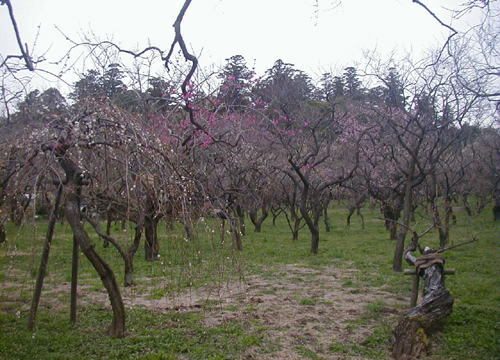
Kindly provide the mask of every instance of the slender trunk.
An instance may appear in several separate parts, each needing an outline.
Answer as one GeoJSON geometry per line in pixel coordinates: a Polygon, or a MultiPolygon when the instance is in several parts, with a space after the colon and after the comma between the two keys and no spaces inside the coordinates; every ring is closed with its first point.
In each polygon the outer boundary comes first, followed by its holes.
{"type": "Polygon", "coordinates": [[[381,210],[384,215],[386,219],[385,224],[386,229],[389,230],[391,240],[397,240],[397,225],[395,221],[397,221],[399,217],[400,212],[400,208],[396,208],[400,205],[392,206],[386,204],[382,206],[381,210]]]}
{"type": "MultiPolygon", "coordinates": [[[[4,224],[3,223],[3,222],[0,222],[0,243],[5,243],[7,240],[7,238],[4,224]]],[[[1,218],[0,220],[1,221],[1,218]]]]}
{"type": "Polygon", "coordinates": [[[234,219],[230,218],[229,217],[228,222],[229,222],[232,234],[233,241],[233,245],[234,249],[238,251],[242,251],[243,247],[241,235],[235,222],[234,219]]]}
{"type": "Polygon", "coordinates": [[[467,196],[468,195],[464,195],[462,199],[462,202],[467,212],[468,216],[472,216],[473,212],[467,196]]]}
{"type": "Polygon", "coordinates": [[[110,243],[112,243],[118,251],[124,261],[125,267],[125,277],[124,286],[129,286],[133,285],[133,263],[134,257],[139,247],[141,239],[143,229],[144,225],[144,216],[140,214],[136,217],[131,218],[131,222],[132,221],[136,223],[135,228],[135,234],[134,239],[132,243],[126,252],[121,245],[112,237],[104,233],[100,230],[99,223],[85,216],[85,218],[94,228],[97,234],[103,238],[110,243]]]}
{"type": "Polygon", "coordinates": [[[402,272],[402,263],[405,245],[405,240],[409,227],[411,217],[412,207],[412,197],[413,187],[412,185],[414,173],[416,165],[416,161],[413,156],[410,161],[408,174],[407,175],[405,190],[403,208],[403,217],[402,222],[403,226],[401,226],[396,240],[396,244],[393,261],[393,270],[398,272],[402,272]]]}
{"type": "Polygon", "coordinates": [[[326,232],[330,232],[331,230],[331,225],[328,214],[328,207],[329,201],[327,201],[324,207],[323,212],[324,222],[325,226],[325,230],[326,232]]]}
{"type": "Polygon", "coordinates": [[[133,262],[135,254],[139,247],[141,239],[143,228],[143,220],[139,220],[136,226],[135,230],[135,234],[133,242],[129,248],[127,252],[127,256],[123,257],[125,265],[125,273],[124,286],[127,287],[134,285],[134,271],[133,262]]]}
{"type": "Polygon", "coordinates": [[[347,218],[347,226],[350,226],[351,224],[351,218],[355,211],[355,207],[354,206],[350,206],[352,207],[349,207],[349,212],[347,218]]]}
{"type": "MultiPolygon", "coordinates": [[[[106,233],[109,237],[111,234],[111,230],[113,218],[112,210],[109,207],[108,210],[106,212],[106,233]]],[[[104,248],[108,248],[109,246],[109,241],[105,238],[104,237],[103,246],[104,248]]]]}
{"type": "Polygon", "coordinates": [[[40,265],[36,282],[35,289],[31,305],[28,323],[28,330],[33,331],[35,327],[36,317],[37,312],[42,289],[48,263],[52,239],[53,239],[54,231],[57,218],[56,219],[56,214],[59,208],[61,199],[63,187],[61,183],[58,188],[56,195],[55,204],[53,209],[50,215],[45,244],[43,251],[40,265]]]}
{"type": "Polygon", "coordinates": [[[225,242],[225,220],[223,219],[222,218],[220,224],[219,228],[220,232],[220,236],[221,244],[223,245],[225,242]]]}
{"type": "Polygon", "coordinates": [[[276,224],[276,220],[278,217],[283,211],[283,209],[279,208],[273,208],[271,209],[272,217],[272,225],[275,226],[276,224]]]}
{"type": "Polygon", "coordinates": [[[193,241],[194,240],[194,236],[191,222],[187,219],[183,219],[182,222],[184,226],[184,229],[186,233],[186,236],[189,241],[193,241]]]}
{"type": "Polygon", "coordinates": [[[492,209],[493,216],[493,220],[496,221],[500,220],[500,203],[499,205],[498,203],[494,205],[492,209]]]}
{"type": "Polygon", "coordinates": [[[449,196],[447,196],[445,200],[445,209],[444,226],[440,229],[439,234],[440,232],[440,247],[443,248],[447,245],[449,240],[450,220],[455,217],[454,216],[453,211],[451,204],[451,200],[449,196]]]}
{"type": "Polygon", "coordinates": [[[365,223],[363,213],[362,215],[361,210],[359,207],[357,210],[357,214],[361,217],[362,227],[363,231],[365,228],[365,223]]]}
{"type": "MultiPolygon", "coordinates": [[[[7,240],[6,232],[5,228],[1,214],[1,210],[0,213],[0,244],[3,243],[5,243],[7,240]]],[[[0,185],[0,209],[1,209],[3,202],[3,185],[0,185]]]]}
{"type": "Polygon", "coordinates": [[[238,221],[239,228],[241,233],[244,236],[246,234],[245,221],[245,214],[240,205],[238,203],[235,210],[238,221]]]}

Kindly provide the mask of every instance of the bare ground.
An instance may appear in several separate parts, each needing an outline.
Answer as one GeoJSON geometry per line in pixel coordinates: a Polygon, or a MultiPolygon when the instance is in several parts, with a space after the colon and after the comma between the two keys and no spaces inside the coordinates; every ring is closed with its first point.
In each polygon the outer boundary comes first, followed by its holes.
{"type": "MultiPolygon", "coordinates": [[[[245,324],[249,331],[264,333],[266,348],[265,354],[259,347],[250,347],[242,359],[291,359],[311,359],[304,353],[315,354],[321,359],[373,359],[359,355],[364,351],[358,352],[352,349],[362,349],[373,334],[374,328],[382,322],[395,325],[409,300],[395,298],[394,294],[386,292],[383,288],[357,286],[355,278],[356,271],[327,267],[318,270],[295,264],[280,266],[272,269],[272,276],[257,275],[247,276],[245,280],[213,286],[208,286],[184,293],[166,296],[159,299],[151,296],[147,284],[151,279],[137,279],[142,285],[124,289],[123,295],[126,308],[141,307],[160,312],[176,311],[197,312],[203,315],[205,327],[214,327],[229,321],[237,321],[245,324]],[[370,312],[370,308],[375,308],[376,312],[370,312]]],[[[58,306],[57,297],[69,293],[69,283],[47,284],[42,295],[41,307],[50,308],[58,306]]],[[[103,291],[97,291],[81,285],[78,292],[80,305],[87,303],[100,303],[104,306],[108,306],[107,294],[103,291]]],[[[389,347],[381,358],[390,358],[389,347]]],[[[5,282],[3,288],[10,287],[5,282]]]]}

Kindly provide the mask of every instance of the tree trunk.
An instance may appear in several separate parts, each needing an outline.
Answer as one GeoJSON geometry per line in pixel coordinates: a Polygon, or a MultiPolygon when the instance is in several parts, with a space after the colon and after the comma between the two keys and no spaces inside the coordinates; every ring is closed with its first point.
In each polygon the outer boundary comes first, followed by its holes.
{"type": "Polygon", "coordinates": [[[325,230],[326,232],[330,232],[331,230],[331,225],[330,220],[328,216],[328,207],[329,201],[327,201],[325,207],[324,205],[323,214],[324,218],[325,230]]]}
{"type": "Polygon", "coordinates": [[[349,213],[347,217],[347,226],[350,226],[351,224],[351,218],[355,211],[355,207],[354,206],[350,206],[352,207],[349,207],[349,213]]]}
{"type": "Polygon", "coordinates": [[[244,236],[246,234],[245,221],[245,214],[243,210],[239,204],[238,204],[235,209],[235,211],[238,221],[239,228],[241,233],[244,236]]]}
{"type": "Polygon", "coordinates": [[[317,254],[319,249],[319,232],[317,229],[313,231],[313,230],[310,229],[311,233],[311,247],[310,252],[313,254],[317,254]]]}
{"type": "Polygon", "coordinates": [[[393,261],[393,270],[400,272],[402,271],[402,263],[405,245],[405,240],[409,227],[411,217],[412,207],[413,178],[415,170],[416,164],[416,160],[413,156],[410,161],[406,182],[404,198],[403,209],[403,213],[402,226],[401,226],[397,237],[396,244],[393,261]]]}
{"type": "Polygon", "coordinates": [[[473,212],[467,196],[468,195],[463,195],[462,202],[465,208],[468,215],[468,216],[472,216],[473,214],[473,212]]]}
{"type": "Polygon", "coordinates": [[[56,214],[59,208],[60,203],[62,194],[62,184],[58,188],[56,195],[55,204],[53,209],[50,215],[46,238],[36,282],[35,289],[32,301],[31,306],[28,322],[28,330],[33,331],[35,327],[36,317],[37,312],[42,289],[48,263],[52,239],[53,239],[54,231],[57,218],[56,219],[56,214]]]}
{"type": "Polygon", "coordinates": [[[421,304],[411,309],[405,313],[393,331],[394,339],[393,357],[397,360],[407,360],[416,358],[427,355],[427,349],[429,345],[428,334],[439,321],[452,313],[454,300],[450,293],[444,288],[443,263],[437,253],[428,255],[416,260],[417,264],[423,262],[422,267],[416,271],[425,279],[424,290],[424,298],[421,304]]]}
{"type": "Polygon", "coordinates": [[[62,143],[54,147],[50,146],[44,147],[43,150],[49,150],[54,153],[61,166],[64,170],[66,176],[65,203],[64,212],[67,220],[71,227],[74,237],[80,248],[100,276],[101,280],[109,295],[113,313],[113,320],[107,331],[110,336],[119,338],[124,336],[125,330],[125,309],[118,284],[111,268],[99,255],[95,250],[95,246],[91,241],[89,236],[85,230],[80,209],[79,193],[85,178],[84,173],[75,162],[71,160],[65,151],[72,145],[68,143],[62,143]]]}
{"type": "Polygon", "coordinates": [[[252,209],[249,213],[250,218],[255,227],[255,232],[261,232],[262,222],[266,219],[268,215],[268,211],[266,206],[264,203],[261,208],[261,215],[262,216],[258,217],[258,210],[256,209],[252,209]]]}
{"type": "MultiPolygon", "coordinates": [[[[0,223],[0,243],[5,243],[7,240],[7,238],[4,224],[1,222],[0,223]]],[[[1,221],[1,218],[0,220],[1,221]]]]}
{"type": "MultiPolygon", "coordinates": [[[[111,235],[111,230],[113,218],[112,212],[109,208],[108,211],[106,213],[106,233],[108,236],[111,235]]],[[[103,247],[106,248],[110,247],[109,246],[109,241],[106,239],[104,239],[103,243],[103,247]]]]}
{"type": "Polygon", "coordinates": [[[398,220],[400,213],[400,208],[397,208],[397,206],[393,206],[386,204],[385,204],[381,207],[381,211],[383,214],[385,219],[385,225],[386,229],[390,232],[390,239],[393,240],[397,240],[397,225],[396,221],[398,220]]]}
{"type": "Polygon", "coordinates": [[[358,217],[359,215],[361,219],[362,228],[364,231],[365,227],[365,223],[363,213],[362,215],[361,210],[359,207],[357,210],[358,217]]]}
{"type": "Polygon", "coordinates": [[[134,271],[133,262],[135,254],[139,247],[141,239],[143,228],[143,220],[139,220],[137,224],[136,223],[135,234],[134,239],[132,244],[129,248],[127,252],[127,256],[123,257],[125,265],[125,273],[124,286],[127,287],[134,285],[134,271]]]}
{"type": "Polygon", "coordinates": [[[7,240],[6,232],[2,216],[1,208],[3,204],[3,185],[0,185],[0,244],[3,243],[5,243],[7,240]]]}
{"type": "Polygon", "coordinates": [[[276,207],[272,207],[270,211],[271,211],[272,215],[272,225],[275,226],[276,224],[276,220],[278,217],[283,211],[284,210],[280,207],[274,208],[276,207]]]}
{"type": "Polygon", "coordinates": [[[453,210],[451,204],[451,200],[449,196],[447,196],[445,200],[445,212],[444,225],[443,227],[439,229],[440,239],[440,247],[443,248],[447,245],[449,241],[450,225],[450,220],[454,218],[453,210]]]}
{"type": "Polygon", "coordinates": [[[495,204],[492,210],[493,216],[493,220],[496,221],[500,220],[500,204],[495,204]]]}
{"type": "Polygon", "coordinates": [[[145,257],[146,261],[154,261],[158,259],[159,249],[159,245],[157,237],[157,230],[158,220],[156,217],[146,216],[144,221],[145,237],[146,238],[145,243],[145,257]]]}
{"type": "Polygon", "coordinates": [[[230,217],[229,216],[228,220],[232,234],[233,241],[233,245],[234,249],[238,251],[242,251],[243,250],[243,246],[240,232],[239,231],[234,219],[230,217]]]}
{"type": "Polygon", "coordinates": [[[71,227],[76,240],[84,254],[91,263],[100,276],[104,286],[107,289],[113,312],[113,320],[107,331],[110,336],[118,338],[123,337],[125,332],[125,309],[118,284],[111,268],[99,255],[95,250],[95,246],[92,244],[89,236],[85,230],[81,219],[77,196],[75,189],[71,185],[66,191],[65,215],[71,227]]]}

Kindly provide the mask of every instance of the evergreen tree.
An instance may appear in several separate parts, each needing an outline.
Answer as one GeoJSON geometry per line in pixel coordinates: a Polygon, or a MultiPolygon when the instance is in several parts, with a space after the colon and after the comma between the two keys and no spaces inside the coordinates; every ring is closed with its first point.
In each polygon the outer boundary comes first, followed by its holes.
{"type": "Polygon", "coordinates": [[[347,67],[344,72],[342,79],[344,93],[346,97],[352,100],[361,100],[364,94],[361,85],[361,83],[358,77],[356,67],[347,67]]]}
{"type": "Polygon", "coordinates": [[[313,88],[309,76],[302,71],[295,69],[293,64],[285,63],[281,60],[277,60],[272,68],[267,70],[266,76],[259,85],[257,89],[257,93],[264,101],[272,104],[274,108],[280,109],[286,116],[291,117],[301,104],[312,97],[312,92],[313,88]]]}
{"type": "Polygon", "coordinates": [[[250,92],[251,80],[254,73],[248,69],[244,57],[240,55],[235,55],[226,60],[226,64],[219,75],[222,80],[218,96],[219,101],[232,109],[236,109],[247,104],[248,104],[248,96],[250,92]]]}
{"type": "Polygon", "coordinates": [[[405,106],[405,102],[404,91],[403,86],[400,80],[399,74],[395,68],[390,68],[388,73],[384,81],[385,86],[384,91],[384,100],[386,105],[391,107],[404,108],[405,106]]]}

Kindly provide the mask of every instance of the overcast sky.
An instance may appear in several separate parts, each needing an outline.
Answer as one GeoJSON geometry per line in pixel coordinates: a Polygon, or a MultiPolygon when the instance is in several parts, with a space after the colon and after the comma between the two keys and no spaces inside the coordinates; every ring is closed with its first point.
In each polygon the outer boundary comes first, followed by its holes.
{"type": "MultiPolygon", "coordinates": [[[[448,30],[441,26],[421,7],[408,0],[193,0],[182,25],[182,30],[185,41],[195,54],[200,55],[200,66],[223,64],[225,59],[233,55],[244,55],[250,68],[255,65],[257,73],[261,76],[278,59],[294,64],[296,68],[313,75],[325,69],[346,67],[362,61],[363,51],[368,50],[386,54],[396,50],[399,54],[411,51],[418,57],[422,51],[441,44],[448,34],[448,30]]],[[[36,47],[32,53],[36,56],[46,52],[45,58],[55,62],[70,45],[54,26],[58,27],[67,35],[78,42],[82,34],[92,31],[103,40],[112,39],[124,48],[142,49],[150,43],[168,51],[174,35],[172,25],[185,0],[93,0],[79,1],[57,0],[11,0],[23,41],[32,47],[36,39],[36,47]]],[[[472,14],[458,22],[452,22],[451,15],[447,8],[458,8],[465,0],[426,0],[427,5],[444,21],[460,29],[467,27],[476,20],[476,14],[472,14]]],[[[4,56],[8,54],[19,54],[6,6],[0,6],[0,53],[4,56]]]]}

